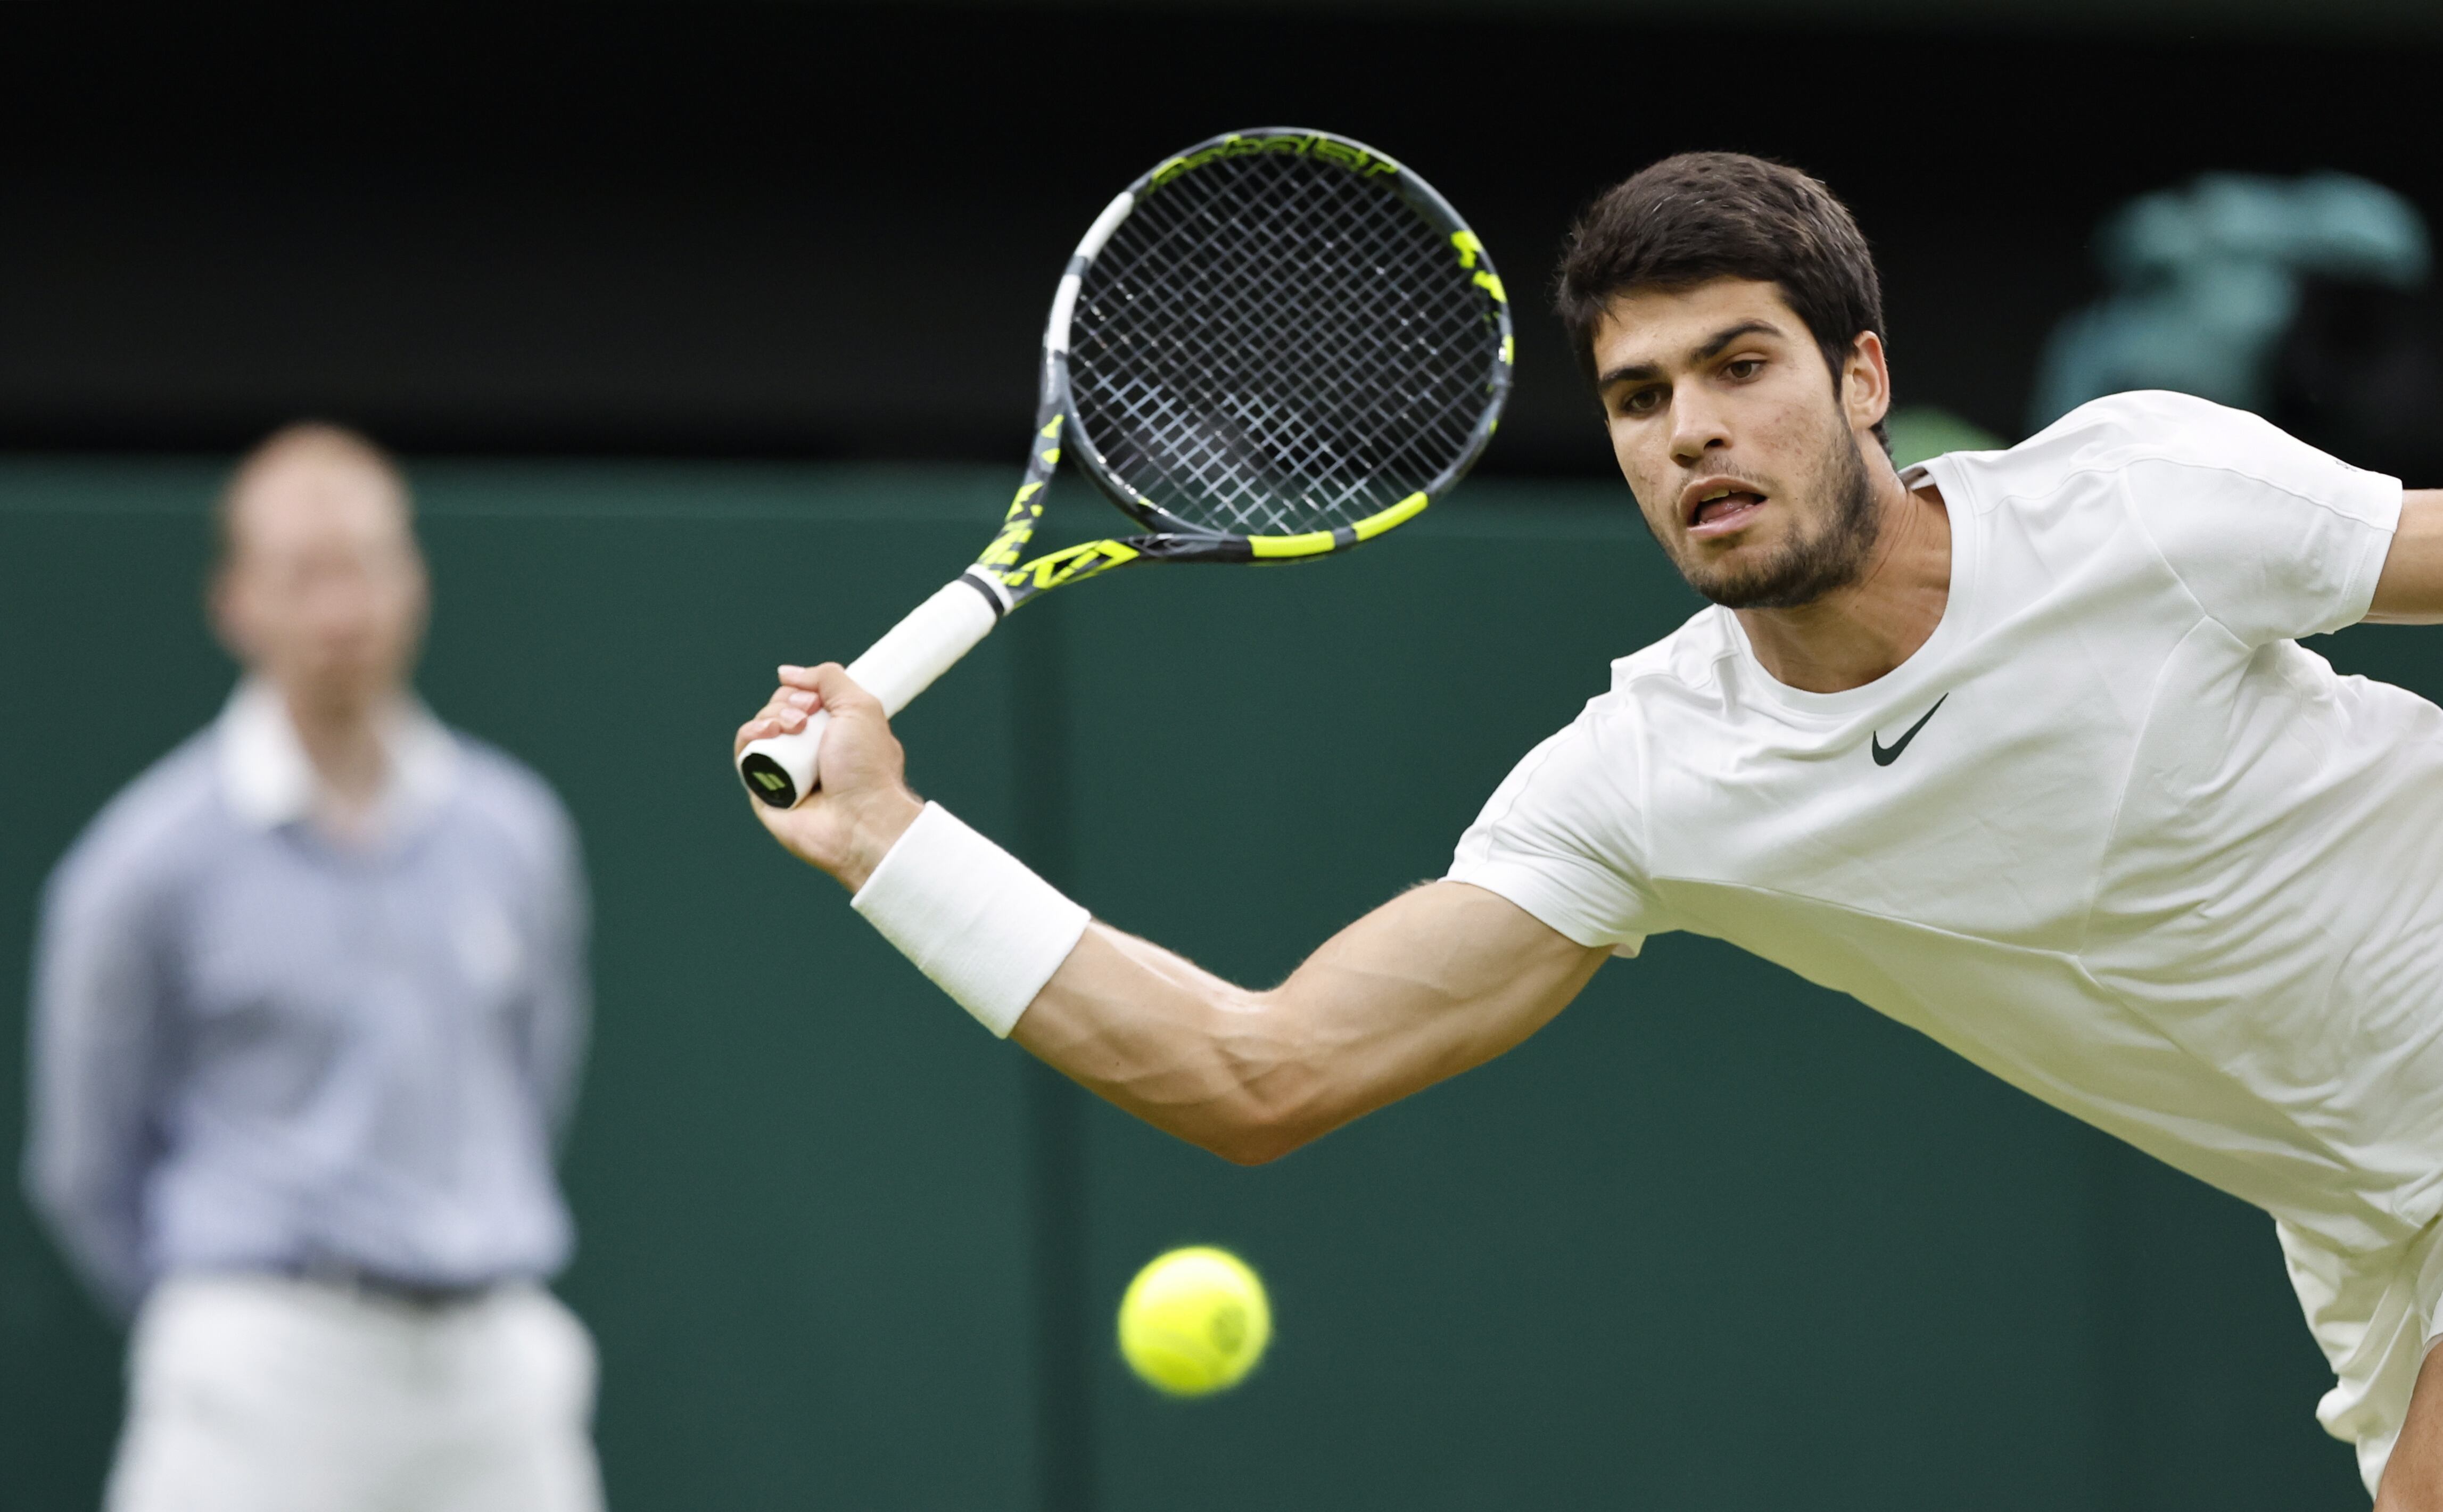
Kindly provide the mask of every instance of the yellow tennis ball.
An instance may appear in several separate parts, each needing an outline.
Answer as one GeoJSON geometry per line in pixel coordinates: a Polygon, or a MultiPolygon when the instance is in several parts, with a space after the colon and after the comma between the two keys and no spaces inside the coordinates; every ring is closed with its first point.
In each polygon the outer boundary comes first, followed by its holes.
{"type": "Polygon", "coordinates": [[[1217,1247],[1190,1246],[1166,1252],[1144,1266],[1126,1290],[1117,1318],[1121,1352],[1139,1376],[1159,1390],[1176,1396],[1198,1396],[1233,1386],[1253,1369],[1269,1344],[1272,1319],[1265,1289],[1255,1272],[1237,1257],[1217,1247]]]}

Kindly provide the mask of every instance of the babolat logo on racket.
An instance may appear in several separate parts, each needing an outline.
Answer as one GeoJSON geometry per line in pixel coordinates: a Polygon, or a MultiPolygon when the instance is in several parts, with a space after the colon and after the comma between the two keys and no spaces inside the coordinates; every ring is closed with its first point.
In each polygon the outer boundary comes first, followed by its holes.
{"type": "Polygon", "coordinates": [[[1243,136],[1230,133],[1203,149],[1165,161],[1148,175],[1148,188],[1160,188],[1178,175],[1224,158],[1276,153],[1317,157],[1364,176],[1400,173],[1400,165],[1356,143],[1320,134],[1243,136]]]}

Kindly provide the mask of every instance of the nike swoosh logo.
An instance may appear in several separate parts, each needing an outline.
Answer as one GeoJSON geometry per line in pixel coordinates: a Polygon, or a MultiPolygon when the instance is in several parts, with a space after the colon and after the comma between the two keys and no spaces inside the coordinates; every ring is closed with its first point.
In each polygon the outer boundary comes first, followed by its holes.
{"type": "Polygon", "coordinates": [[[1947,692],[1893,745],[1887,747],[1881,743],[1879,734],[1870,735],[1871,753],[1876,765],[1886,766],[1895,762],[1947,699],[1947,692]]]}

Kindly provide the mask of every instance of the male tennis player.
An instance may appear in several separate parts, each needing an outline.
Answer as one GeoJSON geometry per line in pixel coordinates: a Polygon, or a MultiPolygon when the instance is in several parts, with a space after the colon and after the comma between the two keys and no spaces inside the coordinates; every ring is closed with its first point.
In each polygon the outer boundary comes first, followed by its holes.
{"type": "Polygon", "coordinates": [[[852,904],[980,1019],[1126,1110],[1236,1161],[1258,1162],[1511,1047],[1557,1014],[1606,960],[1670,929],[1723,937],[1922,1030],[2030,1092],[2270,1211],[2311,1327],[2339,1376],[2318,1416],[2357,1450],[2380,1512],[2443,1511],[2443,1363],[2425,1369],[2443,1308],[2443,710],[2399,689],[2340,676],[2294,639],[2365,620],[2443,622],[2443,496],[2349,468],[2245,414],[2164,392],[2098,399],[2011,451],[1950,455],[1899,473],[1878,437],[1890,396],[1876,269],[1847,212],[1811,178],[1744,157],[1703,153],[1662,161],[1604,195],[1573,232],[1557,301],[1600,395],[1618,462],[1656,539],[1713,607],[1613,668],[1612,688],[1521,762],[1460,842],[1453,868],[1342,931],[1276,989],[1250,992],[1098,921],[903,782],[902,754],[876,704],[836,666],[792,669],[740,744],[831,710],[820,794],[795,811],[756,810],[782,843],[855,892],[852,904]]]}

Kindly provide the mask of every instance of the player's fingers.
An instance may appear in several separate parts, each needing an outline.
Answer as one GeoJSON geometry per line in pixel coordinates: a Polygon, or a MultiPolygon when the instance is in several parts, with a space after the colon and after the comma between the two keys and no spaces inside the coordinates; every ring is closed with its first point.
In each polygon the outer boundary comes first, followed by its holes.
{"type": "Polygon", "coordinates": [[[814,711],[828,707],[836,712],[869,710],[880,714],[880,704],[850,678],[838,663],[827,663],[812,669],[785,666],[779,669],[783,684],[755,716],[739,728],[734,739],[733,755],[756,740],[801,730],[814,711]]]}
{"type": "Polygon", "coordinates": [[[802,717],[813,712],[821,704],[817,695],[795,690],[781,689],[775,692],[755,717],[762,718],[782,719],[792,715],[802,717]]]}
{"type": "Polygon", "coordinates": [[[836,715],[870,710],[878,716],[881,712],[879,701],[851,678],[838,663],[826,663],[809,670],[812,691],[817,694],[821,706],[827,708],[836,715]]]}
{"type": "Polygon", "coordinates": [[[803,725],[803,711],[776,702],[765,706],[752,716],[749,722],[771,727],[771,730],[778,731],[803,725]],[[793,722],[790,715],[798,715],[793,722]]]}
{"type": "Polygon", "coordinates": [[[784,733],[794,733],[803,728],[812,710],[791,701],[787,691],[783,691],[748,721],[740,727],[734,740],[733,754],[754,741],[784,733]]]}

